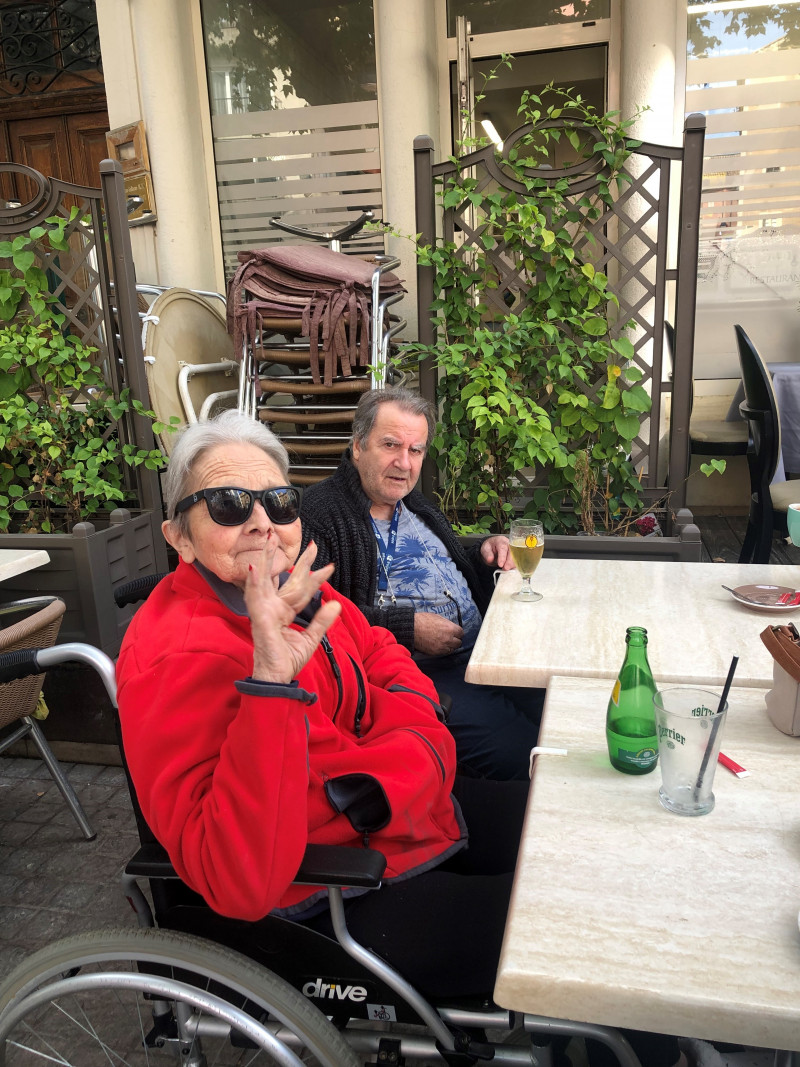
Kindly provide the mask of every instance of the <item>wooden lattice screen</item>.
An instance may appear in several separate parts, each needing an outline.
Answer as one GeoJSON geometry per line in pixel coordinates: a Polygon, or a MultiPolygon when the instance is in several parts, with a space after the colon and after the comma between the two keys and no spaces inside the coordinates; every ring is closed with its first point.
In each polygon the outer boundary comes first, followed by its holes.
{"type": "MultiPolygon", "coordinates": [[[[705,121],[702,115],[690,115],[685,123],[683,147],[673,147],[644,143],[634,150],[625,167],[631,181],[621,187],[615,200],[576,242],[575,253],[609,276],[609,286],[620,302],[619,324],[633,320],[634,328],[626,334],[634,345],[635,361],[652,396],[652,412],[643,416],[632,459],[640,471],[647,499],[655,500],[670,491],[672,507],[683,507],[689,464],[688,428],[691,400],[699,212],[705,121]],[[675,285],[674,306],[671,313],[675,330],[675,359],[672,367],[664,352],[664,323],[668,282],[675,285]],[[671,392],[668,463],[659,462],[662,395],[671,392]]],[[[436,188],[456,172],[477,179],[477,191],[487,194],[501,189],[525,195],[525,187],[514,178],[493,145],[452,161],[433,165],[433,141],[425,136],[414,139],[417,227],[422,243],[431,243],[436,232],[436,188]]],[[[517,253],[511,253],[500,239],[492,251],[481,250],[492,261],[502,282],[496,290],[481,291],[481,300],[505,313],[503,293],[511,288],[524,306],[525,270],[517,253]]],[[[481,205],[471,202],[443,211],[439,229],[445,241],[463,241],[464,256],[479,241],[484,228],[481,205]]],[[[529,169],[528,174],[551,183],[567,178],[574,201],[595,190],[598,173],[583,163],[564,169],[529,169]]],[[[432,344],[435,340],[431,311],[433,299],[433,268],[418,267],[418,300],[421,343],[432,344]]],[[[436,366],[431,358],[420,369],[420,391],[432,401],[436,398],[436,366]]],[[[504,154],[532,129],[525,125],[504,139],[504,154]]],[[[597,380],[584,387],[595,394],[607,377],[603,366],[597,380]]],[[[522,489],[532,487],[546,476],[542,470],[528,480],[522,479],[522,489]]],[[[430,468],[424,490],[432,491],[434,472],[430,468]]]]}
{"type": "MultiPolygon", "coordinates": [[[[49,217],[74,218],[65,229],[70,251],[54,253],[39,241],[32,248],[39,266],[47,273],[59,309],[67,318],[66,329],[97,350],[95,360],[116,397],[124,386],[130,387],[132,397],[149,406],[141,344],[141,330],[136,303],[135,280],[121,167],[116,161],[104,160],[100,167],[101,189],[80,186],[47,177],[27,166],[5,162],[0,163],[0,178],[7,199],[0,201],[0,235],[7,240],[45,223],[49,217]]],[[[161,510],[158,473],[142,467],[124,469],[127,487],[135,491],[141,508],[161,510]]],[[[151,450],[155,444],[150,422],[143,417],[126,415],[108,431],[118,433],[121,440],[151,450]]],[[[69,398],[80,403],[80,395],[69,398]]]]}

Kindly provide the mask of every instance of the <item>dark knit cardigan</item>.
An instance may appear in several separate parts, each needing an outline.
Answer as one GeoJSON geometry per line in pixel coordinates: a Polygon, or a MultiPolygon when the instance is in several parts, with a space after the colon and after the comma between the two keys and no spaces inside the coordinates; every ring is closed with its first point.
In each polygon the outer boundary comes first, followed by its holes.
{"type": "MultiPolygon", "coordinates": [[[[332,476],[304,490],[301,507],[304,548],[312,538],[318,547],[315,569],[332,561],[337,567],[329,583],[357,605],[371,624],[385,627],[407,648],[414,651],[414,611],[413,607],[385,605],[377,608],[374,603],[378,577],[377,546],[370,518],[370,501],[361,486],[360,478],[348,451],[332,476]]],[[[480,543],[464,548],[444,515],[416,489],[403,499],[403,504],[441,539],[451,557],[466,580],[479,611],[484,615],[492,592],[492,569],[480,558],[480,543]]]]}

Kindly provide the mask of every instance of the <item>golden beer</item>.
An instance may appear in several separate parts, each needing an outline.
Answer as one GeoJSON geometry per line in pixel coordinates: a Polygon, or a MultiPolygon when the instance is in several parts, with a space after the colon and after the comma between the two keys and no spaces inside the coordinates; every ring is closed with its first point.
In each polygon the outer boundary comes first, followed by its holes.
{"type": "Polygon", "coordinates": [[[542,557],[544,549],[543,541],[538,543],[533,547],[529,547],[524,539],[510,542],[510,551],[517,569],[523,577],[529,577],[534,573],[542,557]]]}
{"type": "Polygon", "coordinates": [[[530,583],[530,578],[537,568],[543,554],[545,543],[544,529],[541,523],[527,519],[516,519],[511,522],[509,533],[509,546],[512,558],[518,571],[522,578],[522,584],[518,591],[510,595],[512,600],[530,603],[535,603],[542,599],[542,594],[533,590],[530,583]]]}

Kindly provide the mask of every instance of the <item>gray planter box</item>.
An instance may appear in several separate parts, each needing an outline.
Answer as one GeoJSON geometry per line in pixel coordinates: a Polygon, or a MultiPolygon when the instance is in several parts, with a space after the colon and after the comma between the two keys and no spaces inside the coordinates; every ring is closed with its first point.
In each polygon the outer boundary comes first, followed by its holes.
{"type": "MultiPolygon", "coordinates": [[[[700,562],[702,545],[700,529],[694,524],[692,513],[686,509],[682,509],[676,514],[674,522],[675,535],[659,537],[564,535],[545,535],[545,555],[551,558],[574,559],[597,559],[696,562],[700,562]]],[[[464,538],[467,542],[481,539],[476,537],[464,538]]]]}
{"type": "Polygon", "coordinates": [[[4,601],[40,594],[55,594],[65,600],[67,606],[57,643],[80,641],[96,646],[112,657],[116,656],[135,606],[117,609],[113,596],[115,588],[135,578],[167,569],[166,545],[161,534],[161,515],[152,512],[132,513],[123,508],[111,512],[107,525],[100,526],[89,522],[77,524],[72,534],[0,534],[0,547],[44,549],[51,559],[48,564],[3,582],[1,591],[4,601]]]}

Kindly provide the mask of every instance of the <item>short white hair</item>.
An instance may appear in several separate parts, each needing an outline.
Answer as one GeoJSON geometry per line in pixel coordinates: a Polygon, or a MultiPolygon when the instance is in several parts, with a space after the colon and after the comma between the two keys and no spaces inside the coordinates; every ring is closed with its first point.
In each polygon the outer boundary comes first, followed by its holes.
{"type": "Polygon", "coordinates": [[[261,422],[232,409],[209,420],[191,424],[182,431],[172,451],[163,484],[167,519],[178,524],[184,534],[188,532],[188,519],[185,512],[176,516],[175,508],[178,503],[192,492],[191,484],[194,467],[198,459],[209,450],[219,446],[239,444],[249,444],[262,451],[276,464],[287,483],[289,463],[287,451],[277,436],[261,422]]]}

